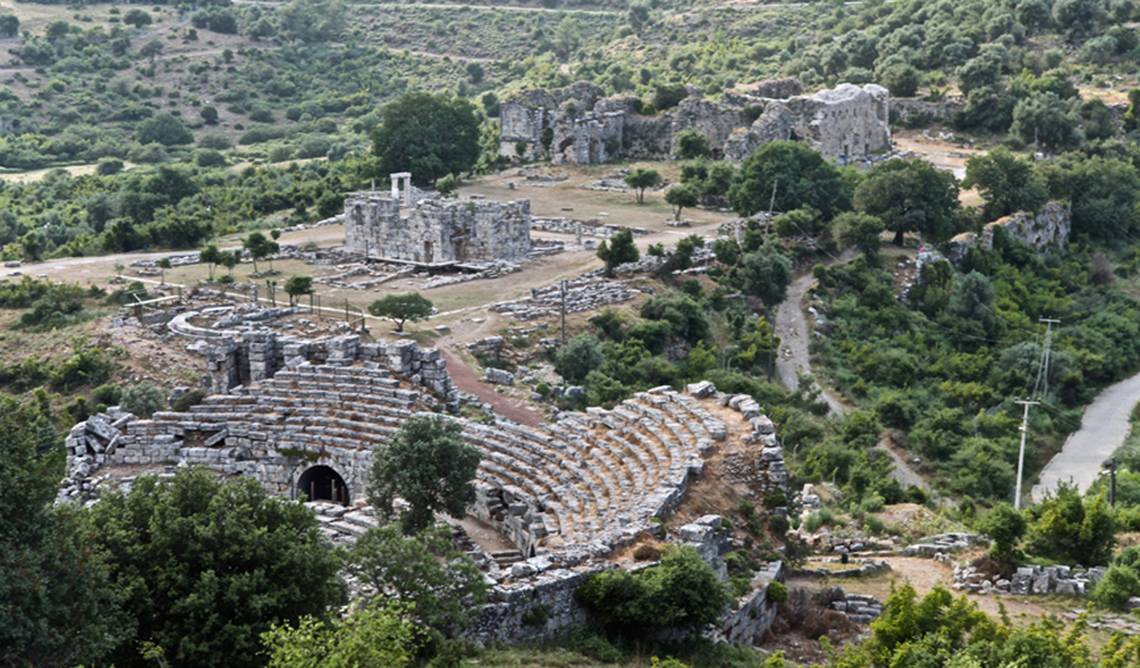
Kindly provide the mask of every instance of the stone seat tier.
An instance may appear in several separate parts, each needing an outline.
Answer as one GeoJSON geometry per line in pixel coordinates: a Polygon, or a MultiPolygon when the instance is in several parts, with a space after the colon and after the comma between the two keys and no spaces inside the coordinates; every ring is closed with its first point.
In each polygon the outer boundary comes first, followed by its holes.
{"type": "MultiPolygon", "coordinates": [[[[465,440],[480,449],[482,460],[477,471],[477,481],[508,491],[538,512],[528,520],[537,531],[540,520],[552,544],[586,543],[629,535],[655,514],[676,504],[687,477],[701,468],[700,453],[725,436],[726,426],[693,398],[670,390],[641,393],[609,410],[591,409],[587,415],[571,414],[548,426],[532,427],[505,421],[490,426],[460,419],[465,440]]],[[[291,446],[304,449],[319,445],[358,452],[389,443],[402,424],[417,411],[422,396],[379,369],[351,366],[303,364],[280,372],[253,388],[238,388],[233,395],[211,395],[185,413],[158,413],[143,431],[175,442],[189,430],[228,430],[226,435],[250,439],[243,447],[258,452],[291,446]]],[[[204,456],[222,455],[223,448],[213,447],[204,456]]]]}
{"type": "Polygon", "coordinates": [[[410,407],[416,404],[419,395],[407,390],[378,387],[367,387],[355,386],[349,383],[302,382],[276,383],[266,386],[259,395],[303,392],[310,396],[321,394],[329,394],[348,397],[360,396],[373,398],[391,403],[410,407]]]}
{"type": "MultiPolygon", "coordinates": [[[[536,499],[541,498],[542,493],[527,480],[520,480],[514,470],[503,466],[493,459],[482,461],[477,472],[477,478],[493,486],[509,491],[516,497],[536,499]],[[520,488],[520,482],[524,487],[520,488]]],[[[543,506],[547,509],[544,520],[548,533],[562,533],[572,530],[573,524],[571,518],[577,513],[567,512],[562,504],[556,500],[551,499],[543,502],[543,506]]]]}
{"type": "Polygon", "coordinates": [[[579,471],[571,469],[561,471],[549,462],[506,445],[500,440],[484,432],[465,432],[466,437],[482,450],[485,456],[493,455],[496,462],[500,456],[513,460],[520,460],[527,462],[528,474],[536,479],[546,490],[547,497],[561,499],[564,504],[573,510],[591,514],[596,513],[598,507],[604,505],[604,500],[598,498],[592,494],[593,490],[587,486],[587,493],[580,489],[579,471]]]}
{"type": "Polygon", "coordinates": [[[319,390],[297,389],[286,390],[282,388],[265,394],[262,398],[262,405],[278,408],[285,407],[325,407],[332,409],[343,406],[357,411],[410,416],[412,413],[410,404],[381,395],[361,394],[344,394],[319,390]]]}
{"type": "Polygon", "coordinates": [[[499,425],[504,430],[521,437],[510,442],[540,456],[546,462],[550,477],[558,480],[573,493],[583,492],[589,496],[595,511],[608,505],[608,500],[598,496],[598,488],[611,489],[613,482],[606,480],[584,461],[573,446],[555,435],[538,432],[510,423],[499,425]]]}
{"type": "Polygon", "coordinates": [[[618,500],[624,494],[612,492],[615,487],[620,490],[638,489],[645,481],[621,465],[623,456],[612,448],[612,444],[598,438],[597,432],[574,430],[560,422],[556,427],[548,430],[553,436],[578,452],[582,466],[589,470],[596,471],[604,484],[610,491],[611,498],[618,500]],[[568,438],[561,435],[562,430],[571,433],[572,437],[568,438]]]}
{"type": "Polygon", "coordinates": [[[677,392],[659,393],[637,393],[634,400],[644,405],[650,405],[670,413],[694,432],[694,436],[698,436],[697,430],[703,431],[703,436],[715,441],[723,440],[726,436],[726,426],[722,421],[714,416],[691,397],[677,392]]]}
{"type": "Polygon", "coordinates": [[[384,369],[367,367],[302,364],[293,368],[280,370],[273,378],[291,379],[298,378],[323,378],[346,379],[359,383],[367,383],[396,388],[401,384],[384,369]]]}

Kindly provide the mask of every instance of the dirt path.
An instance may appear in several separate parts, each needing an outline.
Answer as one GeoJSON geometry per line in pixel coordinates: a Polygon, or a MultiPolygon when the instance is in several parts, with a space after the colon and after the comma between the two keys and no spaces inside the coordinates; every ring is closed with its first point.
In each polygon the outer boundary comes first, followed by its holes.
{"type": "MultiPolygon", "coordinates": [[[[781,340],[780,349],[776,365],[778,376],[782,385],[792,391],[799,389],[799,375],[812,375],[809,345],[809,331],[803,308],[803,302],[807,293],[815,284],[814,275],[809,272],[798,277],[789,285],[785,300],[778,305],[775,315],[775,330],[781,340]]],[[[843,415],[847,410],[845,404],[833,393],[820,385],[821,397],[828,405],[833,415],[843,415]]],[[[846,253],[840,257],[841,262],[850,259],[851,255],[846,253]]]]}
{"type": "Polygon", "coordinates": [[[447,364],[447,369],[457,387],[462,391],[475,395],[482,401],[492,406],[497,413],[522,424],[535,427],[542,425],[545,421],[542,415],[532,409],[498,393],[480,381],[475,375],[472,369],[458,356],[445,349],[441,349],[441,353],[447,364]]]}
{"type": "Polygon", "coordinates": [[[916,471],[912,467],[903,454],[893,447],[893,442],[889,436],[883,438],[876,444],[875,448],[887,452],[895,466],[890,476],[904,487],[917,487],[925,491],[931,491],[929,483],[916,471]]]}
{"type": "Polygon", "coordinates": [[[1134,407],[1140,399],[1140,373],[1103,389],[1086,409],[1083,415],[1080,429],[1069,436],[1060,452],[1052,458],[1040,474],[1039,481],[1031,490],[1031,499],[1036,502],[1041,500],[1049,493],[1055,491],[1061,482],[1074,482],[1080,492],[1084,492],[1091,486],[1100,472],[1103,464],[1124,441],[1129,431],[1129,418],[1134,407]]]}
{"type": "MultiPolygon", "coordinates": [[[[809,346],[810,334],[803,306],[804,300],[808,292],[815,284],[814,275],[809,272],[798,277],[789,285],[785,300],[777,307],[775,317],[776,334],[782,339],[776,366],[781,385],[793,391],[799,388],[799,376],[804,375],[813,375],[809,346]]],[[[875,447],[888,453],[894,464],[893,478],[905,487],[914,486],[930,491],[929,483],[911,467],[904,456],[889,446],[889,438],[884,438],[875,447]]],[[[841,418],[849,409],[837,394],[816,382],[821,398],[829,407],[831,415],[841,418]]],[[[844,262],[851,260],[854,256],[852,252],[846,251],[835,261],[844,262]]]]}

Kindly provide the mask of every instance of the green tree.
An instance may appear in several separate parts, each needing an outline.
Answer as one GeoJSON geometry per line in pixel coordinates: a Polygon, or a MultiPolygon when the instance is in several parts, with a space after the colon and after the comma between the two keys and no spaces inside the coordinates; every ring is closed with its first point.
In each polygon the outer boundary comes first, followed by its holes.
{"type": "Polygon", "coordinates": [[[483,82],[485,74],[484,69],[480,63],[476,62],[469,62],[465,68],[470,82],[477,85],[483,82]]]}
{"type": "Polygon", "coordinates": [[[341,35],[346,24],[346,12],[343,1],[338,0],[292,0],[277,11],[277,18],[281,33],[286,37],[308,43],[324,42],[334,40],[341,35]]]}
{"type": "Polygon", "coordinates": [[[555,370],[569,383],[578,384],[584,381],[589,372],[601,366],[604,357],[601,346],[596,338],[586,334],[582,334],[575,337],[557,350],[555,354],[555,370]]]}
{"type": "Polygon", "coordinates": [[[881,219],[865,213],[855,212],[846,212],[841,214],[834,219],[834,224],[838,237],[843,244],[856,248],[871,260],[877,256],[880,244],[880,236],[885,227],[881,219]]]}
{"type": "MultiPolygon", "coordinates": [[[[710,324],[708,313],[703,305],[685,293],[675,290],[671,290],[653,296],[643,304],[640,313],[644,319],[667,322],[670,336],[695,344],[708,337],[710,324]]],[[[631,331],[631,337],[636,338],[634,332],[631,331]]]]}
{"type": "Polygon", "coordinates": [[[198,112],[206,125],[216,125],[219,119],[219,115],[217,109],[210,105],[204,105],[198,112]]]}
{"type": "Polygon", "coordinates": [[[773,207],[775,211],[787,211],[803,207],[815,208],[826,220],[850,207],[851,189],[836,167],[822,158],[818,153],[799,143],[788,141],[773,141],[764,145],[745,160],[740,169],[735,182],[728,191],[729,202],[735,211],[742,216],[750,216],[773,207]]]}
{"type": "Polygon", "coordinates": [[[555,48],[555,52],[561,60],[567,60],[571,54],[577,50],[581,43],[581,37],[579,24],[572,15],[566,15],[556,26],[553,38],[553,44],[555,48]]]}
{"type": "Polygon", "coordinates": [[[409,320],[415,322],[429,317],[433,310],[433,303],[418,293],[409,293],[388,295],[371,303],[368,307],[368,312],[372,315],[389,319],[396,323],[396,332],[402,332],[405,324],[409,320]]]}
{"type": "Polygon", "coordinates": [[[101,176],[110,176],[123,171],[124,165],[122,161],[116,158],[102,158],[97,164],[95,172],[101,176]]]}
{"type": "Polygon", "coordinates": [[[1107,16],[1105,4],[1102,0],[1055,0],[1053,7],[1053,17],[1058,27],[1063,27],[1071,40],[1077,40],[1087,36],[1098,34],[1104,26],[1107,16]]]}
{"type": "Polygon", "coordinates": [[[1058,98],[1053,92],[1034,94],[1018,102],[1013,109],[1013,123],[1010,130],[1024,142],[1047,148],[1053,151],[1079,145],[1083,138],[1078,130],[1079,120],[1076,113],[1069,110],[1069,105],[1058,98]]]}
{"type": "Polygon", "coordinates": [[[467,100],[423,93],[409,93],[388,104],[381,111],[381,120],[371,134],[374,155],[378,158],[378,168],[381,173],[411,171],[413,180],[419,185],[426,186],[449,174],[458,174],[470,171],[479,156],[480,123],[474,107],[467,100]]]}
{"type": "MultiPolygon", "coordinates": [[[[155,39],[148,42],[140,48],[139,53],[141,57],[149,59],[152,70],[149,76],[153,76],[153,69],[157,56],[162,53],[164,47],[160,40],[155,39]]],[[[141,142],[145,144],[150,142],[141,142]]]]}
{"type": "Polygon", "coordinates": [[[33,402],[21,404],[6,396],[0,397],[0,433],[5,434],[0,447],[0,512],[5,519],[0,524],[0,537],[5,547],[0,552],[0,666],[61,666],[101,664],[115,644],[130,638],[133,628],[121,611],[121,602],[127,592],[112,585],[107,554],[91,541],[77,509],[69,504],[53,508],[59,477],[59,440],[49,415],[33,402]]]}
{"type": "Polygon", "coordinates": [[[165,286],[165,272],[173,267],[170,259],[167,257],[165,257],[160,259],[157,263],[157,265],[160,270],[160,283],[165,286]]]}
{"type": "Polygon", "coordinates": [[[290,299],[290,306],[295,305],[297,298],[303,295],[312,294],[313,290],[313,284],[312,277],[297,275],[289,278],[285,283],[284,288],[290,299]]]}
{"type": "Polygon", "coordinates": [[[154,644],[173,665],[214,666],[261,666],[259,637],[275,623],[290,623],[315,610],[321,612],[343,600],[343,589],[337,578],[339,556],[323,537],[311,512],[304,506],[268,495],[256,481],[247,477],[221,482],[214,473],[199,468],[183,469],[167,482],[146,475],[135,480],[129,493],[109,492],[91,510],[90,539],[110,554],[115,586],[126,594],[125,609],[134,620],[135,635],[119,644],[111,658],[116,666],[148,666],[136,638],[154,644]]]}
{"type": "Polygon", "coordinates": [[[961,324],[977,324],[982,328],[984,336],[994,334],[999,323],[992,307],[995,294],[991,281],[983,274],[975,270],[955,281],[947,305],[947,312],[961,324]]]}
{"type": "Polygon", "coordinates": [[[697,205],[699,201],[698,194],[695,189],[687,185],[678,185],[667,191],[665,195],[665,201],[674,207],[674,220],[680,220],[682,210],[686,207],[693,207],[697,205]]]}
{"type": "Polygon", "coordinates": [[[460,185],[460,179],[454,174],[448,174],[437,180],[435,184],[437,190],[441,196],[448,197],[454,194],[460,185]]]}
{"type": "Polygon", "coordinates": [[[1113,239],[1128,238],[1134,234],[1140,219],[1136,206],[1140,198],[1140,175],[1135,167],[1128,161],[1098,157],[1084,159],[1066,156],[1039,168],[1045,179],[1049,191],[1053,198],[1070,200],[1072,216],[1072,229],[1074,234],[1087,236],[1093,239],[1113,239]]]}
{"type": "Polygon", "coordinates": [[[774,244],[764,244],[756,251],[743,255],[736,271],[736,281],[746,293],[759,298],[770,308],[782,301],[786,293],[786,289],[791,279],[792,269],[791,260],[774,244]]]}
{"type": "Polygon", "coordinates": [[[0,37],[10,38],[18,36],[19,32],[20,24],[19,18],[12,14],[4,14],[0,16],[0,37]]]}
{"type": "Polygon", "coordinates": [[[254,273],[258,273],[257,261],[279,252],[279,245],[275,242],[266,237],[263,233],[255,231],[251,233],[247,238],[243,240],[243,247],[250,255],[253,263],[254,273]]]}
{"type": "Polygon", "coordinates": [[[1135,569],[1120,564],[1114,563],[1108,569],[1102,577],[1095,585],[1091,595],[1092,599],[1099,605],[1116,610],[1124,610],[1128,601],[1132,597],[1140,595],[1140,577],[1135,569]]]}
{"type": "Polygon", "coordinates": [[[597,249],[597,257],[605,262],[605,275],[612,278],[614,268],[622,264],[639,261],[640,253],[633,239],[632,232],[628,229],[622,229],[607,240],[602,240],[597,249]]]}
{"type": "Polygon", "coordinates": [[[1132,131],[1140,128],[1140,88],[1135,88],[1130,90],[1128,94],[1129,104],[1122,120],[1125,131],[1132,131]]]}
{"type": "Polygon", "coordinates": [[[443,511],[455,517],[462,517],[468,504],[474,500],[474,488],[472,484],[480,458],[479,450],[464,442],[459,424],[443,415],[417,414],[405,421],[391,442],[375,449],[368,487],[368,496],[370,504],[391,516],[396,496],[404,499],[411,508],[401,516],[401,526],[406,534],[418,532],[431,525],[435,511],[443,511]]]}
{"type": "Polygon", "coordinates": [[[268,659],[268,668],[360,668],[369,666],[399,668],[411,667],[418,648],[417,640],[418,628],[406,615],[406,606],[375,600],[368,605],[351,613],[342,619],[327,621],[308,615],[300,618],[296,624],[275,625],[261,636],[268,659]]]}
{"type": "Polygon", "coordinates": [[[711,568],[691,546],[672,546],[666,552],[659,565],[632,573],[622,568],[605,571],[589,578],[576,592],[576,598],[592,610],[605,625],[628,630],[640,631],[646,628],[676,627],[686,629],[695,629],[718,620],[730,601],[726,588],[711,568]]]}
{"type": "Polygon", "coordinates": [[[655,110],[659,112],[667,110],[677,106],[688,94],[687,87],[681,83],[659,83],[654,85],[654,93],[652,99],[652,103],[655,110]]]}
{"type": "Polygon", "coordinates": [[[19,241],[23,257],[32,261],[39,261],[46,249],[48,241],[43,231],[36,229],[28,232],[21,237],[19,241]]]}
{"type": "Polygon", "coordinates": [[[1047,499],[1031,509],[1032,519],[1028,532],[1028,549],[1032,554],[1058,560],[1067,563],[1078,563],[1089,566],[1107,564],[1115,543],[1114,520],[1103,495],[1082,499],[1074,487],[1062,485],[1053,497],[1047,499]]]}
{"type": "Polygon", "coordinates": [[[955,231],[959,204],[957,182],[952,174],[941,170],[922,160],[890,160],[874,166],[855,190],[854,200],[857,210],[878,217],[895,235],[894,244],[902,246],[904,233],[916,231],[935,241],[947,238],[955,231]]]}
{"type": "Polygon", "coordinates": [[[801,237],[816,238],[827,230],[827,225],[820,217],[817,212],[809,208],[801,208],[792,210],[777,216],[772,221],[773,227],[778,235],[783,238],[801,237]]]}
{"type": "Polygon", "coordinates": [[[139,123],[136,133],[137,140],[142,144],[156,143],[166,146],[189,144],[193,141],[193,135],[178,118],[168,113],[160,113],[139,123]]]}
{"type": "Polygon", "coordinates": [[[987,220],[993,220],[1018,211],[1036,211],[1049,198],[1044,181],[1035,171],[1031,163],[1019,159],[1004,147],[998,147],[986,153],[972,156],[966,160],[966,176],[962,185],[966,188],[977,188],[985,204],[984,209],[987,220]]]}
{"type": "Polygon", "coordinates": [[[221,251],[218,263],[226,267],[228,275],[231,277],[233,276],[233,269],[240,263],[241,257],[241,252],[237,250],[230,251],[221,251]]]}
{"type": "Polygon", "coordinates": [[[708,138],[700,132],[690,128],[677,133],[674,137],[678,158],[686,160],[707,157],[711,154],[708,138]]]}
{"type": "Polygon", "coordinates": [[[153,21],[149,13],[137,8],[133,8],[128,10],[123,19],[123,23],[131,26],[135,28],[142,28],[143,26],[150,25],[153,21]]]}
{"type": "Polygon", "coordinates": [[[914,66],[906,62],[898,60],[893,60],[878,70],[877,78],[878,82],[888,89],[892,96],[909,97],[916,95],[920,81],[920,73],[914,66]]]}
{"type": "Polygon", "coordinates": [[[1027,528],[1027,523],[1023,515],[1006,503],[999,503],[981,517],[977,525],[976,529],[992,540],[991,554],[996,560],[1006,563],[1013,563],[1018,542],[1024,535],[1027,528]]]}
{"type": "Polygon", "coordinates": [[[350,550],[347,560],[347,569],[357,581],[382,598],[393,599],[406,606],[407,615],[418,624],[450,635],[464,627],[485,597],[487,588],[482,573],[472,560],[454,547],[449,527],[437,524],[411,536],[403,535],[399,527],[389,525],[367,531],[350,550]]]}
{"type": "Polygon", "coordinates": [[[655,188],[661,185],[663,181],[660,173],[653,169],[639,168],[635,169],[625,176],[625,182],[628,186],[636,191],[636,200],[638,204],[644,203],[644,193],[646,189],[655,188]]]}

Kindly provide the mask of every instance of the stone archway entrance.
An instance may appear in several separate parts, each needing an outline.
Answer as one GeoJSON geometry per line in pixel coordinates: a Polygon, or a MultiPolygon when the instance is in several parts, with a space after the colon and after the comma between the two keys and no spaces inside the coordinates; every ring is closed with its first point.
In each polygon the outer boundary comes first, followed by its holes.
{"type": "Polygon", "coordinates": [[[342,477],[331,467],[324,465],[316,465],[305,470],[298,480],[297,487],[299,495],[303,495],[309,501],[319,500],[348,505],[350,498],[348,486],[342,477]]]}

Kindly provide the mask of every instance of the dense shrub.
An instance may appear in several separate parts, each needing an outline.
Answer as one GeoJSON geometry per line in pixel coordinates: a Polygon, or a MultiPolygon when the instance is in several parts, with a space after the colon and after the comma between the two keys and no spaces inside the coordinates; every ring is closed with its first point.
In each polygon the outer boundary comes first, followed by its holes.
{"type": "Polygon", "coordinates": [[[672,627],[695,628],[716,621],[729,603],[728,594],[715,573],[692,547],[673,547],[666,551],[659,565],[632,573],[623,569],[610,570],[593,576],[582,585],[576,595],[605,624],[628,630],[636,630],[651,627],[672,627]]]}

